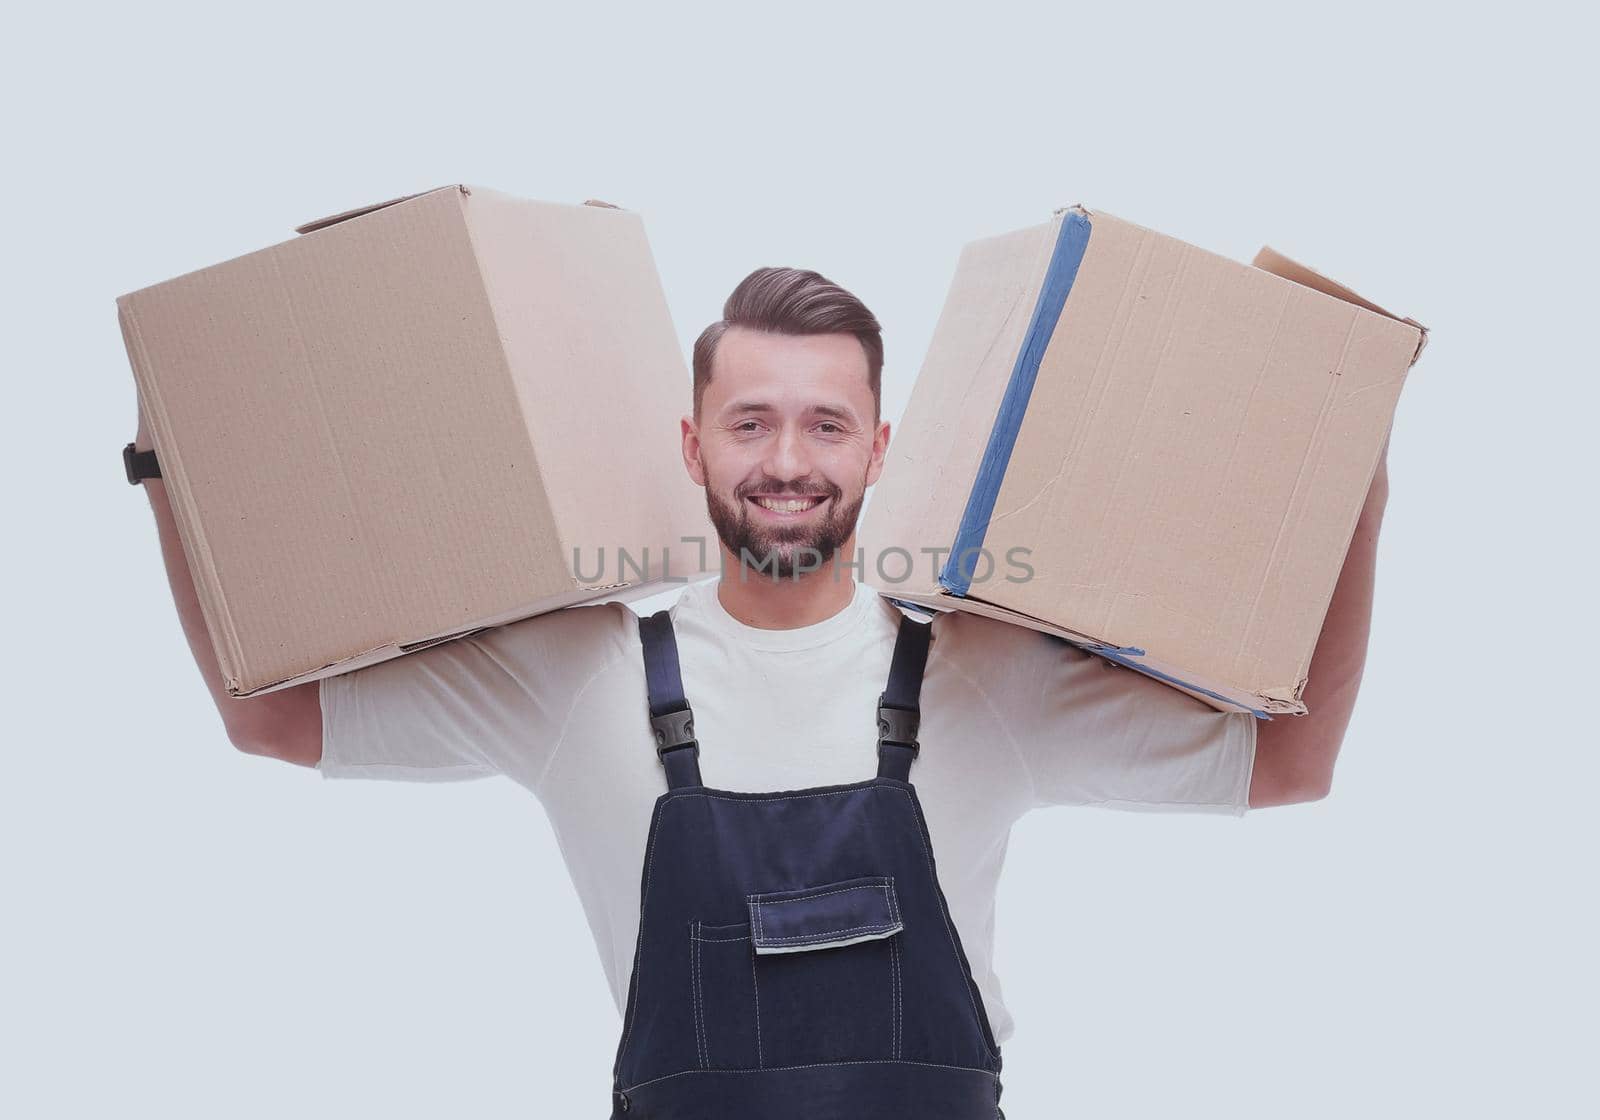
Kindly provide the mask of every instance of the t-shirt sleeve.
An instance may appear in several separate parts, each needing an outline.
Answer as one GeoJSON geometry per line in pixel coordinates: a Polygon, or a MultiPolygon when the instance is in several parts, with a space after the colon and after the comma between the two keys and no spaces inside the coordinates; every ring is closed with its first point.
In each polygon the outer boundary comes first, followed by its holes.
{"type": "Polygon", "coordinates": [[[1011,713],[1009,727],[1029,775],[1033,807],[1056,805],[1099,806],[1130,810],[1207,812],[1240,815],[1246,812],[1256,744],[1256,717],[1247,713],[1225,713],[1151,677],[1089,653],[1049,635],[989,622],[1010,631],[1011,654],[990,657],[990,664],[1008,666],[990,689],[1003,710],[1011,713]]]}
{"type": "Polygon", "coordinates": [[[503,774],[533,782],[553,754],[585,671],[592,672],[620,638],[631,613],[621,602],[561,610],[507,624],[319,681],[323,730],[320,772],[324,778],[368,778],[413,781],[451,781],[503,774]]]}

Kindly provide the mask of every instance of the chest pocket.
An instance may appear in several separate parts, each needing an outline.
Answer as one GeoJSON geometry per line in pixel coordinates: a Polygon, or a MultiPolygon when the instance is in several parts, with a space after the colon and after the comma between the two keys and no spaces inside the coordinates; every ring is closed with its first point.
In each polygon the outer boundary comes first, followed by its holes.
{"type": "Polygon", "coordinates": [[[901,937],[903,922],[892,876],[867,876],[781,892],[757,893],[746,896],[749,921],[722,925],[691,924],[690,937],[695,1020],[702,1065],[708,1068],[779,1067],[834,1061],[900,1058],[902,1030],[901,937]]]}

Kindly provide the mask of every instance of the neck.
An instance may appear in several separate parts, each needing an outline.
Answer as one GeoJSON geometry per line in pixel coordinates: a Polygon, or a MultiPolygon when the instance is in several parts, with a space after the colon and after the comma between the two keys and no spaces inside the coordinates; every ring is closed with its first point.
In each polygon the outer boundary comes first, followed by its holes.
{"type": "Polygon", "coordinates": [[[853,537],[830,560],[817,569],[798,577],[774,577],[771,572],[740,568],[736,557],[723,548],[723,572],[728,574],[718,581],[717,594],[722,607],[736,620],[751,627],[776,630],[793,629],[821,622],[837,614],[848,606],[855,594],[855,582],[849,569],[840,564],[839,557],[854,555],[853,537]]]}

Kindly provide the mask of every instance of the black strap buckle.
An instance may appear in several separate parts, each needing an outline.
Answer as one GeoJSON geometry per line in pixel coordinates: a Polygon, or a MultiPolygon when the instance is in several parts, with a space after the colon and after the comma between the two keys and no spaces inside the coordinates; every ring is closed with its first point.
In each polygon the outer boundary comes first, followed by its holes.
{"type": "Polygon", "coordinates": [[[668,751],[688,747],[698,749],[693,730],[693,710],[684,709],[650,717],[657,744],[656,748],[659,760],[668,751]]]}
{"type": "Polygon", "coordinates": [[[914,756],[921,750],[917,739],[920,720],[919,709],[903,709],[886,706],[884,694],[880,694],[878,711],[879,747],[888,742],[909,747],[914,756]]]}
{"type": "Polygon", "coordinates": [[[158,478],[162,477],[154,448],[141,451],[136,450],[135,443],[130,441],[123,449],[123,459],[127,481],[131,484],[137,485],[145,478],[158,478]]]}

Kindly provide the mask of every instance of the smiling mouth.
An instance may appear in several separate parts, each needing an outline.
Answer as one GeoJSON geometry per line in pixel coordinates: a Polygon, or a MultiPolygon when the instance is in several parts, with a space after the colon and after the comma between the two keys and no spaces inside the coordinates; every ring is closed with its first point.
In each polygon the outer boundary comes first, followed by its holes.
{"type": "Polygon", "coordinates": [[[751,496],[748,500],[769,512],[781,515],[796,515],[805,513],[819,505],[826,499],[822,496],[789,497],[777,498],[762,496],[751,496]]]}

